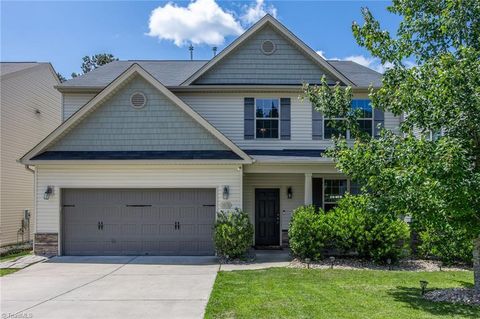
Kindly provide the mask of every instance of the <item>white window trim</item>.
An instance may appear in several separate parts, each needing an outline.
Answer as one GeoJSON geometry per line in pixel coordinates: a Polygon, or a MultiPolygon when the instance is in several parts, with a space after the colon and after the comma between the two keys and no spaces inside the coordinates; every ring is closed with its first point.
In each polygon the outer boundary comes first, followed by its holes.
{"type": "Polygon", "coordinates": [[[347,184],[347,188],[346,193],[349,192],[350,192],[350,179],[342,177],[329,177],[327,178],[321,178],[323,179],[322,182],[322,209],[325,210],[325,204],[335,204],[338,202],[326,202],[325,197],[325,181],[328,180],[346,180],[347,184]]]}
{"type": "MultiPolygon", "coordinates": [[[[280,140],[281,132],[281,109],[280,98],[262,97],[258,97],[260,98],[255,98],[254,111],[254,139],[271,141],[274,140],[280,140]],[[278,101],[278,118],[276,118],[277,121],[278,119],[278,134],[277,138],[257,138],[257,125],[256,127],[257,122],[257,101],[258,99],[267,100],[265,99],[276,100],[278,101]]],[[[258,118],[260,120],[274,120],[276,119],[274,118],[258,118]]]]}

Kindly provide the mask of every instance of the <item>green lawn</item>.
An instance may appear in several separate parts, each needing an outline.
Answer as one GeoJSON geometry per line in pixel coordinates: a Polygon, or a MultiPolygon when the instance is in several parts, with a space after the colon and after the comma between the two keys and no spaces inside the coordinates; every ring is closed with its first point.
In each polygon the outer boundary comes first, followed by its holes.
{"type": "Polygon", "coordinates": [[[264,270],[219,272],[206,311],[205,318],[324,318],[328,319],[341,318],[350,319],[403,318],[480,318],[480,307],[434,303],[423,300],[420,296],[419,280],[428,280],[429,288],[452,287],[471,287],[473,283],[473,272],[414,272],[359,270],[314,270],[279,268],[272,268],[264,270]]]}
{"type": "MultiPolygon", "coordinates": [[[[26,251],[16,252],[18,253],[9,254],[5,256],[0,257],[0,262],[2,262],[10,260],[18,257],[26,255],[31,254],[31,251],[25,250],[26,251]]],[[[1,269],[0,267],[0,277],[3,276],[13,273],[19,270],[20,269],[1,269]]]]}
{"type": "Polygon", "coordinates": [[[13,273],[21,269],[12,269],[14,268],[10,269],[10,268],[8,269],[0,269],[0,277],[13,273]]]}
{"type": "Polygon", "coordinates": [[[32,251],[30,250],[24,250],[19,252],[13,253],[3,256],[0,257],[0,262],[8,261],[9,260],[22,256],[28,255],[32,253],[32,251]]]}

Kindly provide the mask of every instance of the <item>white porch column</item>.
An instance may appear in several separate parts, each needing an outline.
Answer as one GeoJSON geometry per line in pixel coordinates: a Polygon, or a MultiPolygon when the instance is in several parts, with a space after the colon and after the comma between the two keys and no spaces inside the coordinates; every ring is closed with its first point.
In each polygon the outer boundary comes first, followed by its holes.
{"type": "Polygon", "coordinates": [[[305,173],[304,194],[304,204],[307,205],[311,205],[312,203],[312,173],[305,173]]]}

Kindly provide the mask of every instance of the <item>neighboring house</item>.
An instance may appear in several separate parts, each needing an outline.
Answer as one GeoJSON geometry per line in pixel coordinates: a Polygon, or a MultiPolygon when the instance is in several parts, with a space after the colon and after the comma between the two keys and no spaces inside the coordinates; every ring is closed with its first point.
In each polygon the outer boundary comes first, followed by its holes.
{"type": "Polygon", "coordinates": [[[1,125],[0,144],[0,246],[12,244],[24,241],[29,241],[34,230],[34,174],[16,161],[24,154],[39,142],[61,123],[61,94],[53,87],[59,84],[58,78],[50,63],[23,62],[0,62],[0,113],[1,125]]]}
{"type": "Polygon", "coordinates": [[[363,129],[373,135],[378,134],[377,125],[397,129],[401,120],[391,114],[371,109],[367,97],[369,86],[380,87],[381,74],[350,61],[326,61],[268,14],[210,61],[117,61],[57,86],[63,95],[64,123],[20,160],[25,164],[35,166],[37,185],[36,205],[38,210],[34,250],[39,254],[89,255],[164,254],[193,255],[213,254],[212,231],[216,211],[239,208],[248,212],[254,225],[256,246],[278,246],[287,244],[287,233],[292,211],[303,204],[313,204],[329,210],[346,191],[356,192],[357,187],[336,170],[332,160],[320,156],[331,144],[332,129],[326,126],[328,120],[312,109],[311,103],[299,100],[302,82],[318,83],[324,74],[331,83],[339,82],[353,87],[355,106],[364,109],[363,129]]]}

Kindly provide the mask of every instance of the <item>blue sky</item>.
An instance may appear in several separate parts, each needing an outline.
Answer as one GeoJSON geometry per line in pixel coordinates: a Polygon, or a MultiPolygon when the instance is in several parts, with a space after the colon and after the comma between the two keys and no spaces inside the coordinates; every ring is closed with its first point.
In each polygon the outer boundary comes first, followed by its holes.
{"type": "Polygon", "coordinates": [[[352,20],[361,21],[360,7],[367,6],[381,22],[383,28],[394,31],[401,18],[387,12],[388,1],[271,1],[265,0],[235,1],[202,0],[186,1],[158,1],[133,2],[125,1],[88,1],[84,2],[62,1],[46,2],[42,1],[28,2],[1,1],[1,61],[51,61],[56,70],[68,78],[72,72],[80,72],[81,57],[108,51],[123,60],[140,59],[189,59],[188,44],[193,42],[195,47],[194,59],[211,59],[213,46],[218,46],[219,51],[233,40],[266,12],[273,14],[287,27],[315,50],[320,51],[328,58],[353,60],[381,71],[382,67],[377,60],[371,58],[367,51],[357,45],[351,33],[352,20]]]}

